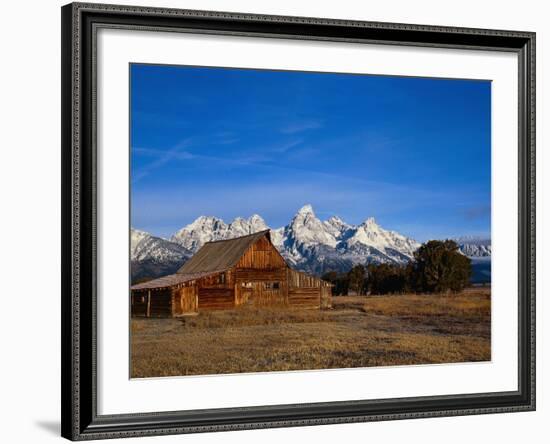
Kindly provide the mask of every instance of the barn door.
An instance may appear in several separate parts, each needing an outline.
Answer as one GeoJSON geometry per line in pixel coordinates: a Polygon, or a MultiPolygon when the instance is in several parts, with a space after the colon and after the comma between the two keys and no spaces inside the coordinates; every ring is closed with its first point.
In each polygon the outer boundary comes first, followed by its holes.
{"type": "Polygon", "coordinates": [[[243,304],[247,306],[251,306],[254,305],[254,283],[248,282],[245,285],[242,289],[243,304]]]}
{"type": "Polygon", "coordinates": [[[194,285],[188,287],[184,287],[179,290],[179,304],[180,306],[178,311],[182,314],[189,313],[193,313],[198,311],[197,287],[194,285]]]}

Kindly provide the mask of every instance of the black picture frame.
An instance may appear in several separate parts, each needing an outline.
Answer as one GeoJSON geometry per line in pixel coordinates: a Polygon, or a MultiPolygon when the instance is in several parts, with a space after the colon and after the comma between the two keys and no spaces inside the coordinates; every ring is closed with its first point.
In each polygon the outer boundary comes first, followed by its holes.
{"type": "Polygon", "coordinates": [[[276,16],[79,3],[62,6],[62,79],[62,331],[62,436],[72,440],[109,438],[355,422],[523,411],[535,410],[535,33],[529,32],[458,28],[315,18],[276,16]],[[369,43],[513,52],[517,54],[519,65],[519,132],[518,147],[519,169],[519,268],[518,391],[460,395],[283,405],[101,416],[97,414],[96,365],[96,182],[97,174],[95,124],[95,48],[96,30],[100,27],[222,34],[362,43],[369,43]]]}

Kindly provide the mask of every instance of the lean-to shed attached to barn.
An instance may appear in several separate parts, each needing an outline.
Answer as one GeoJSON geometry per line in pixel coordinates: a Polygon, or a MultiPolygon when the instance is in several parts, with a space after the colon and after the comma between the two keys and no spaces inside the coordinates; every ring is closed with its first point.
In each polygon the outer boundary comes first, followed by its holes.
{"type": "Polygon", "coordinates": [[[174,274],[131,286],[132,315],[151,317],[176,316],[184,314],[207,310],[229,309],[240,306],[285,306],[301,308],[327,308],[331,306],[331,284],[316,277],[291,269],[272,243],[269,230],[265,230],[257,233],[237,238],[206,243],[197,253],[174,274]]]}

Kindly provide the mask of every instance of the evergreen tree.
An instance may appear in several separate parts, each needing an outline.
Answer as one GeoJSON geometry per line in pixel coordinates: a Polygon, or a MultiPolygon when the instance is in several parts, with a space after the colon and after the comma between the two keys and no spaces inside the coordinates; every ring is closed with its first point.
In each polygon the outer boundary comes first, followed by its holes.
{"type": "Polygon", "coordinates": [[[382,263],[383,264],[370,264],[368,267],[368,273],[367,286],[370,293],[375,294],[391,294],[402,293],[408,290],[408,285],[407,268],[399,265],[382,263]]]}
{"type": "Polygon", "coordinates": [[[349,284],[349,289],[357,294],[364,294],[365,290],[366,270],[364,266],[359,264],[355,266],[350,270],[348,274],[349,284]]]}
{"type": "Polygon", "coordinates": [[[333,284],[332,291],[332,295],[336,296],[341,295],[348,295],[349,283],[348,275],[346,272],[345,274],[334,272],[336,271],[331,271],[326,273],[322,277],[322,279],[329,282],[333,284]]]}
{"type": "Polygon", "coordinates": [[[449,240],[444,241],[430,241],[422,245],[414,254],[414,262],[411,268],[411,285],[415,291],[424,292],[443,292],[450,291],[457,292],[463,290],[469,283],[472,271],[470,259],[459,252],[459,248],[455,241],[449,240]]]}

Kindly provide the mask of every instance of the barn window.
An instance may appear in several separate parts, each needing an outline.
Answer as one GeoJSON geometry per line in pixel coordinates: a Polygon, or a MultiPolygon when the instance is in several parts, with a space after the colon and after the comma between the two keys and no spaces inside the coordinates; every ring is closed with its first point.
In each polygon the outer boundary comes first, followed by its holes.
{"type": "Polygon", "coordinates": [[[220,275],[219,273],[218,279],[218,283],[221,284],[225,284],[225,273],[221,273],[220,275]]]}
{"type": "Polygon", "coordinates": [[[279,282],[265,282],[265,289],[269,290],[270,289],[279,289],[279,282]]]}

